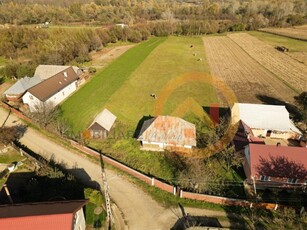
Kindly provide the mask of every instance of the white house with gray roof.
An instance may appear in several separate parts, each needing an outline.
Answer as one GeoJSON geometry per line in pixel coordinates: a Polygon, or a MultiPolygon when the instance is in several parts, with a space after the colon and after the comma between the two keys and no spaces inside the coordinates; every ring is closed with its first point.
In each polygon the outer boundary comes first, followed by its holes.
{"type": "Polygon", "coordinates": [[[239,103],[235,103],[232,108],[231,111],[232,124],[237,124],[241,119],[251,130],[253,136],[260,137],[265,137],[287,139],[298,139],[302,134],[298,128],[294,124],[291,120],[288,112],[285,106],[281,105],[273,105],[255,104],[239,103]]]}
{"type": "Polygon", "coordinates": [[[61,72],[62,72],[70,67],[72,67],[73,70],[78,77],[82,72],[78,67],[74,66],[49,65],[39,65],[36,69],[36,70],[33,77],[29,77],[27,76],[18,80],[18,81],[7,90],[3,93],[7,100],[12,101],[20,101],[22,97],[28,90],[29,89],[46,80],[61,72]]]}
{"type": "Polygon", "coordinates": [[[7,100],[12,101],[17,101],[21,100],[21,98],[28,89],[36,85],[42,81],[39,77],[31,77],[26,76],[26,77],[20,79],[13,85],[3,93],[7,100]]]}
{"type": "Polygon", "coordinates": [[[28,105],[31,112],[36,112],[46,108],[46,105],[49,109],[54,107],[63,101],[75,91],[77,90],[78,85],[77,80],[78,82],[79,77],[71,66],[67,68],[32,87],[28,89],[26,93],[22,96],[23,103],[28,105]]]}
{"type": "Polygon", "coordinates": [[[91,124],[88,129],[90,132],[92,138],[99,138],[106,139],[110,131],[114,124],[117,117],[113,114],[107,109],[104,109],[103,111],[96,116],[94,120],[91,124]]]}

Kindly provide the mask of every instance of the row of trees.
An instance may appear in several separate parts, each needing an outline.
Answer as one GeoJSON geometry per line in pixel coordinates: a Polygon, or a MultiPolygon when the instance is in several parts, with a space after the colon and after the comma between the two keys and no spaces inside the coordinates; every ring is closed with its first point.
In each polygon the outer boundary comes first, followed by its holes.
{"type": "Polygon", "coordinates": [[[8,77],[19,78],[26,76],[32,76],[37,65],[40,64],[52,64],[57,65],[72,64],[76,65],[90,61],[90,52],[99,50],[104,47],[109,43],[114,43],[118,41],[137,43],[148,39],[151,35],[158,36],[166,36],[171,34],[184,35],[203,34],[219,32],[237,28],[237,26],[226,22],[193,21],[187,22],[175,23],[172,21],[155,22],[135,25],[130,27],[112,26],[105,28],[92,29],[94,28],[51,29],[47,30],[42,28],[14,27],[0,29],[0,55],[10,60],[7,64],[5,68],[1,70],[3,75],[8,77]]]}
{"type": "Polygon", "coordinates": [[[93,2],[88,0],[70,1],[55,1],[39,0],[25,1],[19,0],[14,2],[8,1],[4,1],[0,6],[0,23],[21,24],[32,24],[48,22],[57,23],[69,23],[76,22],[81,23],[102,24],[107,25],[117,23],[135,24],[146,21],[165,20],[172,18],[176,20],[230,20],[237,23],[243,23],[254,27],[270,25],[273,26],[280,26],[292,24],[302,23],[306,21],[307,3],[303,0],[281,0],[271,1],[261,0],[257,1],[251,0],[244,1],[234,0],[218,1],[220,0],[204,0],[190,1],[162,0],[158,1],[150,0],[146,1],[136,0],[131,0],[127,1],[121,0],[96,0],[93,2]]]}

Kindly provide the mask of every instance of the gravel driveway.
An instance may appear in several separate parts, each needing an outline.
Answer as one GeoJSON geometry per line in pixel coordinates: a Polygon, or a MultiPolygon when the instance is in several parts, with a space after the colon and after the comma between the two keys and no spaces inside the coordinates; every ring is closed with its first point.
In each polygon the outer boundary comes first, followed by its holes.
{"type": "MultiPolygon", "coordinates": [[[[114,214],[116,221],[116,229],[134,229],[139,230],[146,229],[150,230],[159,229],[170,229],[182,215],[179,208],[169,208],[167,209],[155,201],[146,193],[134,184],[129,181],[123,176],[118,175],[115,171],[110,170],[106,170],[106,174],[108,179],[111,199],[116,203],[123,215],[124,221],[120,218],[120,212],[116,208],[114,214]]],[[[53,155],[56,161],[64,163],[68,169],[72,169],[76,176],[87,181],[90,180],[97,182],[102,185],[101,169],[99,165],[91,161],[80,154],[76,153],[73,149],[69,149],[56,143],[32,128],[28,128],[20,142],[35,152],[49,158],[53,155]]],[[[186,208],[185,211],[191,215],[195,215],[200,216],[204,215],[209,216],[227,216],[224,212],[206,210],[191,208],[186,208]]],[[[18,124],[22,122],[18,118],[11,114],[10,115],[6,122],[6,125],[18,124]]],[[[1,126],[8,116],[8,112],[1,107],[0,108],[0,124],[1,126]]]]}

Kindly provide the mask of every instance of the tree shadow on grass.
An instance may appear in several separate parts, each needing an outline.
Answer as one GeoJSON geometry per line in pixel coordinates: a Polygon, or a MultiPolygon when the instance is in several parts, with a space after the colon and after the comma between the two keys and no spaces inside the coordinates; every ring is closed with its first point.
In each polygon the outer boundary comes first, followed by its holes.
{"type": "Polygon", "coordinates": [[[299,108],[296,106],[288,102],[286,102],[276,98],[262,94],[260,94],[256,95],[256,97],[265,104],[276,105],[284,105],[289,112],[291,117],[294,121],[301,121],[303,118],[303,116],[299,108]]]}

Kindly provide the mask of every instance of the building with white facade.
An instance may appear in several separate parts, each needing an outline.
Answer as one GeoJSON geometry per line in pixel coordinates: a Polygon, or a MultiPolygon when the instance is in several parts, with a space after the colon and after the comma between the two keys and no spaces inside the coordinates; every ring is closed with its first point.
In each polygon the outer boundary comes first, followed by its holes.
{"type": "Polygon", "coordinates": [[[77,82],[79,78],[75,70],[71,67],[67,67],[67,68],[59,72],[36,85],[28,89],[26,93],[23,95],[22,99],[23,103],[28,105],[31,112],[35,112],[40,110],[44,106],[51,106],[53,107],[59,104],[75,91],[76,91],[78,85],[77,82]]]}

